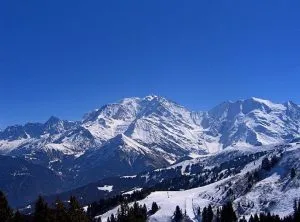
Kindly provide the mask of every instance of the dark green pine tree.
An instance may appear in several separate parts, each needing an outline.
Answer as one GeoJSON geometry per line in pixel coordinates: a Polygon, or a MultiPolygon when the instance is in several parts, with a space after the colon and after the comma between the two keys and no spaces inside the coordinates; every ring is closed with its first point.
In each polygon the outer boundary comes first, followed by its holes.
{"type": "Polygon", "coordinates": [[[215,222],[220,222],[221,220],[220,210],[218,207],[216,215],[216,219],[215,222]]]}
{"type": "Polygon", "coordinates": [[[211,205],[209,205],[207,209],[207,220],[208,222],[212,222],[213,218],[213,213],[211,205]]]}
{"type": "Polygon", "coordinates": [[[3,222],[1,221],[5,222],[11,220],[11,219],[13,215],[12,213],[12,209],[9,207],[8,202],[3,192],[1,190],[0,192],[0,221],[3,222]]]}
{"type": "Polygon", "coordinates": [[[136,216],[139,215],[140,211],[140,207],[138,203],[139,202],[134,202],[133,207],[134,208],[130,210],[132,215],[136,216]]]}
{"type": "Polygon", "coordinates": [[[110,222],[117,222],[117,221],[114,215],[112,214],[111,213],[110,222]]]}
{"type": "Polygon", "coordinates": [[[52,222],[53,220],[50,210],[47,204],[42,197],[43,196],[39,196],[37,202],[36,200],[35,207],[34,216],[33,218],[34,222],[52,222]]]}
{"type": "Polygon", "coordinates": [[[71,221],[72,222],[88,222],[89,220],[85,213],[81,207],[79,203],[75,197],[76,196],[71,196],[70,199],[69,207],[68,212],[69,217],[71,221]]]}
{"type": "Polygon", "coordinates": [[[293,218],[294,216],[294,221],[300,221],[300,200],[297,201],[296,199],[294,202],[294,211],[293,218]]]}
{"type": "Polygon", "coordinates": [[[202,222],[207,222],[208,220],[207,213],[207,209],[208,208],[204,207],[202,213],[202,222]]]}
{"type": "Polygon", "coordinates": [[[179,206],[176,206],[176,208],[174,214],[174,219],[173,217],[174,222],[179,222],[183,220],[183,215],[182,211],[179,206]]]}
{"type": "Polygon", "coordinates": [[[143,221],[146,221],[147,219],[147,208],[145,204],[144,204],[141,210],[141,217],[143,221]]]}
{"type": "Polygon", "coordinates": [[[232,206],[231,202],[229,202],[222,207],[221,216],[221,222],[233,222],[237,221],[237,218],[232,206]]]}
{"type": "Polygon", "coordinates": [[[125,221],[128,216],[129,212],[129,207],[127,202],[123,202],[122,204],[121,202],[120,210],[118,210],[118,212],[117,217],[118,221],[125,221]]]}
{"type": "Polygon", "coordinates": [[[209,207],[204,207],[202,214],[202,221],[205,222],[212,222],[214,214],[213,216],[213,213],[211,205],[207,206],[209,207]]]}
{"type": "Polygon", "coordinates": [[[141,208],[137,202],[134,202],[133,207],[130,207],[129,210],[128,216],[127,216],[125,221],[137,221],[141,215],[140,214],[141,208]]]}
{"type": "Polygon", "coordinates": [[[70,222],[70,219],[66,208],[62,201],[61,202],[58,198],[58,200],[56,200],[54,211],[55,222],[70,222]]]}
{"type": "Polygon", "coordinates": [[[197,216],[201,216],[201,208],[199,206],[197,209],[197,216]]]}
{"type": "Polygon", "coordinates": [[[156,202],[153,202],[151,208],[151,214],[155,214],[158,210],[159,208],[156,202]]]}
{"type": "Polygon", "coordinates": [[[251,215],[248,222],[254,222],[254,218],[253,215],[251,215]]]}
{"type": "Polygon", "coordinates": [[[254,216],[254,222],[259,222],[260,221],[258,215],[256,213],[254,216]]]}

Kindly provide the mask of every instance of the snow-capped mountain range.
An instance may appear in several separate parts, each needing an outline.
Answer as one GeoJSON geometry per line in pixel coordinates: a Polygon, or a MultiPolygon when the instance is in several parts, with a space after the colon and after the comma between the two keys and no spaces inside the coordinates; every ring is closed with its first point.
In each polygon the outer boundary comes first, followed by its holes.
{"type": "Polygon", "coordinates": [[[186,157],[194,157],[198,155],[217,152],[228,147],[246,147],[282,143],[299,137],[300,131],[300,107],[292,102],[277,104],[264,99],[253,98],[231,102],[225,102],[206,112],[193,112],[174,102],[162,97],[152,95],[142,98],[126,98],[116,103],[105,105],[85,115],[82,120],[76,122],[61,120],[53,116],[45,123],[30,123],[23,125],[10,126],[0,132],[0,154],[22,157],[29,161],[43,165],[59,173],[63,173],[65,168],[75,170],[78,177],[78,172],[84,172],[102,169],[98,175],[105,174],[119,174],[166,166],[186,157]],[[65,161],[72,164],[66,165],[65,161]]]}
{"type": "MultiPolygon", "coordinates": [[[[206,112],[194,112],[174,102],[162,97],[152,95],[142,98],[127,98],[115,103],[105,105],[85,115],[81,121],[68,121],[52,117],[44,123],[28,123],[24,125],[10,126],[0,132],[0,155],[14,157],[5,159],[16,167],[10,170],[3,171],[2,180],[0,187],[9,195],[15,193],[16,189],[8,189],[4,187],[18,187],[35,173],[30,171],[36,164],[51,171],[58,182],[51,192],[58,192],[65,191],[105,178],[115,176],[130,175],[145,171],[166,167],[184,160],[191,159],[208,154],[213,155],[230,148],[246,149],[251,148],[258,150],[262,149],[261,145],[277,144],[295,141],[300,138],[300,107],[292,102],[277,104],[263,99],[253,98],[231,102],[225,102],[206,112]],[[27,168],[20,164],[22,159],[30,163],[27,168]],[[13,179],[18,176],[18,180],[13,179]]],[[[36,190],[36,194],[50,194],[41,188],[36,190]]],[[[31,197],[36,196],[33,191],[31,197]]],[[[16,205],[24,202],[20,200],[16,205]]]]}

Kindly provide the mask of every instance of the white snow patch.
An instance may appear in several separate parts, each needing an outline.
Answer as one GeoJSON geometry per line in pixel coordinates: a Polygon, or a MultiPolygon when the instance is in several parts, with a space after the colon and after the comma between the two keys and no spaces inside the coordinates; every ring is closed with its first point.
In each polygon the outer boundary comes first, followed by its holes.
{"type": "Polygon", "coordinates": [[[138,175],[134,175],[130,176],[122,176],[119,178],[136,178],[137,176],[138,175]]]}
{"type": "Polygon", "coordinates": [[[122,194],[123,195],[128,195],[132,194],[136,191],[140,191],[144,188],[135,188],[122,194]]]}
{"type": "Polygon", "coordinates": [[[105,185],[102,187],[97,187],[97,189],[103,191],[112,192],[113,188],[113,185],[105,185]]]}

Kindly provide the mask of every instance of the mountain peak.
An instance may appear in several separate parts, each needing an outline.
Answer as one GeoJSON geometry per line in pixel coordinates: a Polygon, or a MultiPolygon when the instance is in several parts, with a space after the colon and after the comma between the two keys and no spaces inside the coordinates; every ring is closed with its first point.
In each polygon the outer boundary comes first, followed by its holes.
{"type": "Polygon", "coordinates": [[[58,117],[54,116],[51,116],[45,123],[46,125],[50,125],[55,124],[61,121],[58,117]]]}
{"type": "Polygon", "coordinates": [[[292,101],[290,100],[286,102],[283,104],[287,107],[292,107],[299,108],[299,105],[298,105],[292,101]]]}
{"type": "Polygon", "coordinates": [[[153,94],[151,94],[143,98],[146,100],[150,100],[149,101],[160,98],[162,98],[158,96],[153,94]]]}
{"type": "Polygon", "coordinates": [[[275,103],[269,100],[259,98],[255,97],[252,97],[250,98],[251,100],[264,105],[272,109],[279,110],[285,110],[285,106],[284,105],[279,103],[275,103]]]}
{"type": "Polygon", "coordinates": [[[128,98],[124,98],[117,103],[127,104],[136,102],[140,100],[140,98],[138,97],[126,97],[128,98]]]}
{"type": "Polygon", "coordinates": [[[133,102],[138,102],[142,100],[151,101],[168,101],[168,99],[164,98],[164,97],[153,94],[150,94],[142,98],[140,97],[131,97],[125,98],[121,100],[120,99],[120,103],[125,103],[125,104],[133,102]]]}
{"type": "Polygon", "coordinates": [[[48,132],[52,134],[56,134],[61,133],[64,129],[65,122],[54,116],[51,116],[48,120],[44,125],[44,129],[48,132]]]}
{"type": "Polygon", "coordinates": [[[253,108],[255,107],[262,106],[269,109],[274,110],[285,110],[285,104],[275,103],[269,100],[256,97],[251,97],[247,99],[242,99],[235,101],[228,101],[224,102],[217,106],[233,106],[238,105],[250,107],[253,106],[253,108]]]}
{"type": "Polygon", "coordinates": [[[249,101],[250,100],[255,101],[255,102],[262,103],[267,105],[268,104],[275,104],[269,100],[256,97],[250,97],[249,101]]]}

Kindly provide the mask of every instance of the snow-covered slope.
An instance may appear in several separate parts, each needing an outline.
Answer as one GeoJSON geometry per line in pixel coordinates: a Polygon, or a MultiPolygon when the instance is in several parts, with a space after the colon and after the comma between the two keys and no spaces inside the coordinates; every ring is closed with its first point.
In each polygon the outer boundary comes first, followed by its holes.
{"type": "MultiPolygon", "coordinates": [[[[252,213],[269,212],[280,215],[282,217],[289,215],[293,212],[293,203],[295,199],[300,197],[300,165],[299,161],[300,155],[300,145],[296,144],[290,144],[276,147],[266,147],[266,150],[271,149],[267,154],[247,164],[239,173],[212,183],[208,185],[187,190],[177,191],[157,191],[152,193],[144,199],[138,202],[146,205],[149,210],[151,209],[151,203],[156,202],[160,208],[154,215],[150,216],[149,221],[171,221],[174,210],[177,205],[183,210],[192,221],[200,221],[196,213],[199,206],[202,209],[210,203],[213,207],[218,207],[225,203],[229,200],[233,201],[233,206],[239,217],[244,216],[249,217],[252,213]],[[261,169],[262,160],[267,157],[271,158],[275,156],[279,158],[278,162],[274,165],[270,171],[266,171],[261,169]],[[254,172],[258,172],[259,178],[254,182],[250,179],[254,172]],[[292,179],[290,173],[292,168],[296,169],[296,176],[292,179]]],[[[117,207],[100,216],[105,221],[107,217],[112,214],[116,214],[119,207],[117,207]]],[[[255,153],[255,150],[249,150],[246,152],[255,153]]],[[[229,160],[232,153],[227,152],[229,160]]]]}

